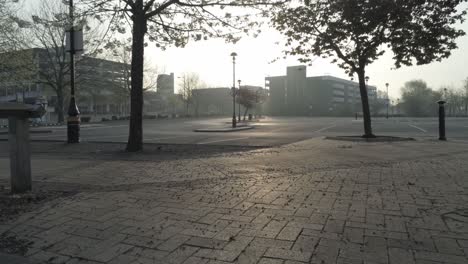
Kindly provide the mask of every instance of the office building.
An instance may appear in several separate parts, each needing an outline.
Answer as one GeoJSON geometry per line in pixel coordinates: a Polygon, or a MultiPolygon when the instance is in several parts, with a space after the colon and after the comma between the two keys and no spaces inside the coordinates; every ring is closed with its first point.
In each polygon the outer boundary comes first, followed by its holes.
{"type": "MultiPolygon", "coordinates": [[[[265,85],[269,92],[269,113],[273,115],[306,116],[343,116],[352,115],[357,112],[362,112],[361,107],[359,84],[351,81],[331,76],[323,76],[307,77],[307,70],[306,66],[294,66],[287,68],[287,76],[266,77],[265,81],[265,85]]],[[[368,86],[368,92],[369,100],[375,100],[377,96],[376,86],[368,86]]]]}

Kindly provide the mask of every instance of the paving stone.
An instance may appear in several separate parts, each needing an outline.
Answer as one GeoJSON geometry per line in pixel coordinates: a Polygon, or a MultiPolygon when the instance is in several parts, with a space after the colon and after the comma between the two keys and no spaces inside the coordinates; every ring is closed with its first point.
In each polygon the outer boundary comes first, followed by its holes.
{"type": "Polygon", "coordinates": [[[299,235],[302,231],[302,228],[293,227],[289,227],[285,226],[277,236],[276,239],[282,240],[286,240],[295,241],[299,235]]]}
{"type": "Polygon", "coordinates": [[[182,263],[199,250],[199,248],[190,246],[181,246],[175,250],[165,257],[164,262],[170,264],[177,264],[182,263]]]}
{"type": "Polygon", "coordinates": [[[220,240],[229,241],[239,233],[242,229],[240,228],[234,228],[226,227],[225,229],[217,233],[213,238],[213,239],[220,240]]]}
{"type": "Polygon", "coordinates": [[[233,261],[239,256],[240,252],[236,252],[223,250],[211,249],[201,249],[194,255],[197,257],[205,258],[209,259],[213,259],[222,261],[231,262],[233,261]]]}
{"type": "Polygon", "coordinates": [[[364,241],[364,229],[361,228],[345,227],[343,235],[344,239],[351,242],[356,243],[363,243],[364,241]]]}
{"type": "Polygon", "coordinates": [[[97,244],[92,247],[80,252],[77,256],[82,258],[87,259],[98,261],[102,261],[104,259],[108,261],[115,257],[132,248],[133,247],[129,245],[119,244],[121,242],[125,239],[125,235],[118,234],[111,238],[106,240],[101,241],[97,244]]]}
{"type": "Polygon", "coordinates": [[[183,262],[183,264],[205,264],[209,262],[209,259],[205,259],[193,256],[191,257],[190,257],[183,262]]]}
{"type": "Polygon", "coordinates": [[[445,238],[435,237],[437,238],[433,238],[433,240],[435,244],[438,251],[439,252],[444,254],[457,255],[463,255],[464,253],[460,248],[458,245],[457,241],[454,239],[449,238],[445,238]]]}
{"type": "MultiPolygon", "coordinates": [[[[66,256],[53,253],[41,250],[31,256],[35,261],[51,263],[49,264],[58,264],[67,262],[70,258],[69,256],[66,256]]],[[[0,261],[2,260],[0,257],[0,261]]]]}
{"type": "Polygon", "coordinates": [[[151,248],[155,249],[157,246],[164,242],[163,240],[156,239],[153,237],[146,237],[130,235],[124,239],[121,243],[135,246],[151,248]]]}
{"type": "Polygon", "coordinates": [[[267,248],[259,247],[246,247],[241,253],[238,257],[236,263],[241,264],[257,264],[264,254],[266,252],[267,248]]]}
{"type": "Polygon", "coordinates": [[[284,260],[279,259],[265,258],[261,258],[259,262],[257,263],[260,264],[283,264],[284,262],[284,260]]]}
{"type": "Polygon", "coordinates": [[[134,246],[123,244],[116,244],[102,251],[98,254],[94,256],[88,256],[87,258],[100,262],[107,262],[117,257],[131,249],[134,246]]]}
{"type": "Polygon", "coordinates": [[[146,261],[150,260],[154,262],[154,261],[158,260],[158,261],[163,259],[171,252],[165,251],[152,249],[148,248],[144,248],[134,247],[124,254],[128,255],[133,256],[140,258],[144,258],[147,259],[146,261]]]}
{"type": "Polygon", "coordinates": [[[138,259],[138,258],[133,256],[127,255],[119,255],[119,256],[113,259],[109,262],[106,264],[135,264],[138,259]]]}
{"type": "Polygon", "coordinates": [[[330,247],[318,246],[315,251],[313,257],[312,255],[311,263],[336,263],[338,258],[339,250],[339,248],[335,247],[330,247]]]}
{"type": "Polygon", "coordinates": [[[279,233],[282,229],[287,223],[286,221],[282,221],[272,220],[257,234],[258,236],[268,238],[275,238],[279,233]]]}
{"type": "Polygon", "coordinates": [[[197,237],[191,237],[190,239],[184,242],[184,244],[192,246],[194,246],[202,248],[219,249],[223,249],[228,243],[228,241],[224,241],[220,240],[212,239],[197,237]]]}
{"type": "Polygon", "coordinates": [[[388,252],[389,254],[389,263],[392,264],[398,264],[403,263],[414,264],[415,262],[414,257],[411,251],[399,248],[389,248],[388,252]]]}
{"type": "Polygon", "coordinates": [[[335,233],[339,233],[339,234],[343,233],[345,221],[341,220],[332,219],[328,219],[324,227],[324,231],[329,232],[335,233]]]}
{"type": "MultiPolygon", "coordinates": [[[[392,145],[378,144],[362,146],[356,143],[344,152],[337,142],[316,139],[313,147],[303,142],[278,148],[190,159],[160,161],[158,156],[147,161],[121,160],[94,160],[78,172],[69,169],[65,174],[58,166],[49,179],[69,184],[85,184],[100,186],[98,191],[86,192],[50,204],[22,216],[12,224],[0,225],[0,229],[34,244],[28,253],[29,259],[35,256],[66,256],[71,264],[84,263],[101,263],[112,264],[136,260],[138,264],[159,263],[260,263],[268,261],[286,264],[306,262],[317,263],[369,264],[374,263],[413,263],[417,264],[468,263],[468,229],[449,213],[464,207],[468,201],[466,173],[467,150],[449,142],[442,148],[432,142],[404,143],[392,145]],[[420,153],[409,161],[403,159],[404,151],[420,153]],[[377,157],[370,162],[364,158],[356,163],[356,157],[377,157]],[[230,171],[229,178],[218,171],[230,171]],[[342,158],[337,166],[337,150],[342,158]],[[322,162],[328,154],[334,158],[322,162]],[[100,191],[108,187],[114,191],[100,191]],[[306,254],[311,259],[301,258],[306,254]],[[303,158],[312,156],[313,160],[303,158]]],[[[51,164],[64,164],[63,159],[49,159],[51,164]]],[[[142,159],[147,153],[132,158],[142,159]]]]}
{"type": "Polygon", "coordinates": [[[252,241],[250,245],[253,246],[264,247],[268,247],[280,249],[289,249],[292,247],[293,243],[294,242],[281,240],[263,238],[261,237],[255,237],[252,241]]]}
{"type": "Polygon", "coordinates": [[[444,263],[447,262],[447,263],[460,264],[465,264],[468,262],[468,258],[464,256],[459,256],[444,254],[432,252],[419,251],[415,251],[415,256],[416,260],[420,259],[423,260],[427,260],[436,261],[444,263]]]}
{"type": "Polygon", "coordinates": [[[157,249],[165,251],[172,251],[174,250],[185,243],[187,241],[190,239],[190,236],[182,235],[175,235],[164,242],[157,246],[157,249]]]}
{"type": "Polygon", "coordinates": [[[319,241],[319,238],[315,237],[300,235],[294,243],[292,250],[296,251],[313,252],[315,248],[319,241]]]}
{"type": "Polygon", "coordinates": [[[291,250],[278,249],[274,249],[270,248],[266,252],[264,256],[266,257],[283,259],[286,260],[293,260],[298,261],[307,262],[311,259],[312,253],[308,252],[295,251],[291,250]]]}

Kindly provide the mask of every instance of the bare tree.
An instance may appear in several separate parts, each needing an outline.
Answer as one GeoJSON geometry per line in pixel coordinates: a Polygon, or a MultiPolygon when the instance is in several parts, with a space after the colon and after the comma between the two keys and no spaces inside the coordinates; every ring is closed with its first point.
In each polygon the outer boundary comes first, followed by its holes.
{"type": "Polygon", "coordinates": [[[237,99],[238,103],[244,107],[244,121],[246,118],[246,116],[249,110],[255,106],[258,98],[255,92],[250,89],[241,87],[238,92],[238,94],[237,99]]]}
{"type": "Polygon", "coordinates": [[[465,102],[465,116],[468,116],[468,77],[465,81],[464,79],[464,87],[463,85],[465,100],[464,100],[465,102]]]}
{"type": "MultiPolygon", "coordinates": [[[[27,24],[22,32],[23,36],[30,36],[30,39],[24,38],[22,40],[21,47],[38,48],[37,53],[25,66],[31,73],[38,73],[39,77],[36,83],[41,83],[52,89],[55,93],[57,97],[56,108],[59,123],[64,121],[64,104],[67,89],[70,84],[69,73],[70,73],[69,56],[65,48],[65,30],[69,28],[71,24],[68,14],[68,8],[60,2],[50,1],[42,1],[40,6],[32,12],[31,21],[23,21],[27,24]]],[[[101,51],[99,48],[99,40],[100,33],[98,27],[90,28],[88,21],[78,16],[80,28],[85,32],[85,44],[87,47],[82,57],[77,57],[78,61],[84,56],[92,56],[101,51]]],[[[79,81],[79,75],[76,80],[79,81]]]]}
{"type": "Polygon", "coordinates": [[[23,90],[29,87],[29,83],[25,80],[30,80],[33,74],[28,67],[33,62],[33,54],[30,52],[20,52],[20,50],[26,48],[25,44],[31,41],[29,36],[25,34],[20,34],[24,31],[24,27],[30,26],[30,23],[16,16],[21,6],[15,4],[11,1],[5,0],[0,0],[0,87],[2,87],[6,96],[10,92],[14,93],[18,90],[23,90]]]}
{"type": "Polygon", "coordinates": [[[258,21],[249,19],[249,17],[267,15],[268,7],[286,2],[277,0],[206,0],[200,1],[180,0],[82,0],[82,4],[85,12],[103,20],[107,18],[111,25],[110,29],[124,34],[127,29],[127,25],[131,28],[132,40],[131,88],[131,115],[127,151],[140,151],[143,146],[142,116],[143,110],[143,70],[145,39],[156,43],[156,47],[164,48],[170,45],[181,47],[187,44],[189,40],[203,40],[212,37],[221,37],[234,42],[239,38],[232,33],[241,33],[249,31],[258,21]],[[239,15],[239,7],[250,7],[260,12],[255,12],[250,16],[244,13],[239,15]],[[227,8],[232,8],[231,13],[227,8]]]}
{"type": "Polygon", "coordinates": [[[194,73],[184,73],[182,77],[181,76],[182,81],[180,87],[179,92],[181,95],[184,103],[187,117],[189,114],[189,108],[190,104],[192,104],[194,100],[194,90],[198,89],[200,85],[200,80],[198,74],[194,73]]]}

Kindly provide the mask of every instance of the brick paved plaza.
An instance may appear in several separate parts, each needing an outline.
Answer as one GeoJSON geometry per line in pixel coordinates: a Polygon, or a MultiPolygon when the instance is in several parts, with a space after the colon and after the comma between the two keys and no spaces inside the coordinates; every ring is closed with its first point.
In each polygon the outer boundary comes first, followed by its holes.
{"type": "MultiPolygon", "coordinates": [[[[313,139],[282,147],[222,152],[205,155],[157,155],[150,153],[131,155],[94,150],[92,146],[81,151],[73,150],[74,155],[62,155],[71,150],[60,145],[39,152],[43,143],[34,143],[33,167],[36,187],[75,188],[79,192],[75,195],[56,199],[31,212],[22,214],[16,220],[0,225],[2,237],[12,237],[29,245],[25,256],[34,263],[96,264],[203,263],[257,263],[261,264],[326,263],[349,263],[432,264],[443,263],[464,264],[468,262],[468,142],[449,142],[423,141],[399,143],[380,143],[366,144],[313,139]]],[[[7,157],[4,152],[0,158],[1,175],[8,174],[7,157]]]]}

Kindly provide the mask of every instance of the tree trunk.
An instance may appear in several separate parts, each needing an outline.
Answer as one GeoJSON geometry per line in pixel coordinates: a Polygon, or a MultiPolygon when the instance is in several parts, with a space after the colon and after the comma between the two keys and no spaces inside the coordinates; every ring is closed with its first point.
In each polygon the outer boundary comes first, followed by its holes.
{"type": "Polygon", "coordinates": [[[245,121],[246,120],[246,116],[249,109],[250,108],[245,108],[243,120],[245,121]]]}
{"type": "MultiPolygon", "coordinates": [[[[126,150],[129,152],[134,152],[142,150],[143,146],[143,130],[142,125],[143,103],[143,73],[144,51],[144,38],[146,31],[146,20],[142,8],[136,7],[137,11],[133,15],[133,34],[132,51],[131,74],[131,108],[130,119],[129,136],[126,150]]],[[[141,1],[137,1],[138,4],[141,1]]]]}
{"type": "Polygon", "coordinates": [[[58,117],[58,123],[63,123],[64,121],[64,101],[63,90],[63,86],[58,86],[57,89],[56,93],[57,95],[57,104],[56,109],[58,117]]]}
{"type": "Polygon", "coordinates": [[[363,69],[359,71],[358,70],[359,83],[361,99],[362,105],[364,129],[364,133],[363,137],[366,138],[373,138],[376,136],[372,134],[371,117],[368,96],[367,86],[365,78],[365,70],[363,69]]]}
{"type": "Polygon", "coordinates": [[[468,97],[465,101],[465,116],[468,116],[468,97]]]}

